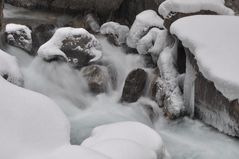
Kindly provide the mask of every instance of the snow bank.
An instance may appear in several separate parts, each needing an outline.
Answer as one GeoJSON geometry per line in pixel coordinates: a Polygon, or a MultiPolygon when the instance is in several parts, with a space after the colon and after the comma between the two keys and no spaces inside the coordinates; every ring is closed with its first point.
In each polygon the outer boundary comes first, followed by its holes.
{"type": "Polygon", "coordinates": [[[239,71],[237,66],[238,62],[239,55],[238,53],[239,47],[238,43],[239,39],[239,17],[229,16],[194,16],[181,19],[175,22],[171,27],[171,33],[176,35],[183,43],[185,47],[190,49],[190,51],[194,54],[198,64],[200,71],[209,81],[213,81],[217,89],[225,96],[230,100],[239,99],[239,71]]]}
{"type": "MultiPolygon", "coordinates": [[[[38,55],[43,58],[47,60],[49,60],[56,56],[59,56],[65,58],[66,61],[68,61],[68,57],[66,55],[62,50],[61,52],[61,48],[63,44],[62,42],[67,38],[71,38],[77,36],[78,36],[81,38],[83,38],[90,39],[89,43],[88,43],[84,46],[87,48],[83,48],[80,46],[74,49],[78,49],[86,52],[90,55],[95,57],[89,62],[91,62],[96,61],[101,58],[102,54],[101,50],[101,46],[99,42],[94,36],[84,29],[82,28],[76,28],[66,27],[64,28],[57,29],[55,33],[51,39],[46,43],[41,46],[38,51],[38,55]]],[[[74,43],[71,44],[74,45],[74,43]]]]}
{"type": "Polygon", "coordinates": [[[17,59],[13,56],[12,56],[5,52],[1,50],[0,51],[0,75],[5,78],[10,82],[19,86],[22,86],[23,84],[23,77],[17,62],[17,59]]]}
{"type": "Polygon", "coordinates": [[[104,23],[101,27],[100,30],[101,34],[105,34],[106,35],[110,34],[116,37],[117,41],[117,44],[120,45],[124,43],[126,43],[126,39],[128,35],[129,31],[129,28],[128,27],[124,25],[120,25],[119,23],[113,22],[106,22],[108,23],[104,23]]]}
{"type": "Polygon", "coordinates": [[[5,31],[7,42],[13,45],[21,48],[26,50],[27,51],[31,51],[32,47],[32,41],[31,32],[32,32],[27,26],[23,25],[10,23],[11,24],[7,24],[6,27],[5,31]]]}
{"type": "Polygon", "coordinates": [[[163,25],[163,20],[159,17],[155,11],[151,10],[146,10],[137,15],[135,20],[130,30],[129,35],[127,39],[127,45],[132,48],[136,48],[136,44],[138,43],[139,39],[147,33],[150,28],[155,27],[160,28],[164,28],[163,25]]]}
{"type": "Polygon", "coordinates": [[[158,11],[165,19],[169,14],[171,12],[192,13],[198,12],[202,10],[209,10],[217,13],[221,15],[233,15],[234,13],[232,9],[228,8],[224,5],[226,1],[222,0],[166,0],[166,1],[162,3],[159,7],[158,11]]]}
{"type": "Polygon", "coordinates": [[[133,159],[132,156],[139,159],[143,158],[148,159],[154,158],[163,159],[169,157],[167,151],[164,146],[161,137],[154,130],[143,124],[136,122],[122,122],[118,123],[100,126],[94,129],[91,136],[82,143],[82,146],[92,148],[96,150],[100,150],[100,152],[104,153],[112,149],[110,156],[118,155],[125,159],[130,158],[128,159],[133,159]],[[131,153],[133,155],[127,155],[131,153]],[[119,143],[119,145],[116,144],[119,143]]]}

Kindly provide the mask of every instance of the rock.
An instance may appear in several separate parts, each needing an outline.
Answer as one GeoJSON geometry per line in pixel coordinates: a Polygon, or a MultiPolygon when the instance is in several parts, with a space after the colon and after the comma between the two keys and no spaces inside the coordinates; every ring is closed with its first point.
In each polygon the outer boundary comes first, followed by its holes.
{"type": "Polygon", "coordinates": [[[145,10],[150,9],[155,10],[155,12],[158,8],[160,1],[163,1],[161,0],[124,0],[119,10],[119,15],[117,15],[121,18],[123,17],[131,26],[134,21],[136,16],[136,15],[145,10]]]}
{"type": "Polygon", "coordinates": [[[169,31],[170,29],[170,27],[172,23],[181,18],[189,16],[198,15],[217,15],[217,13],[212,11],[206,10],[201,10],[200,12],[190,13],[184,13],[176,12],[178,13],[172,12],[164,19],[164,23],[165,29],[166,27],[169,31]]]}
{"type": "Polygon", "coordinates": [[[81,69],[83,75],[88,83],[88,85],[90,89],[91,92],[95,94],[103,93],[107,92],[107,91],[109,87],[109,83],[107,82],[111,81],[107,68],[104,66],[94,65],[90,65],[85,67],[81,69]]]}
{"type": "Polygon", "coordinates": [[[225,5],[228,6],[228,7],[233,9],[238,16],[239,12],[239,1],[237,0],[225,0],[225,5]]]}
{"type": "Polygon", "coordinates": [[[124,25],[120,25],[119,23],[113,22],[106,22],[108,23],[104,23],[101,27],[100,30],[101,34],[102,34],[107,36],[109,41],[114,44],[114,45],[119,46],[125,43],[126,43],[126,39],[128,35],[129,31],[129,28],[128,27],[124,25]]]}
{"type": "Polygon", "coordinates": [[[137,101],[143,94],[146,85],[147,79],[147,73],[142,69],[138,69],[131,71],[127,77],[125,82],[121,99],[121,101],[126,102],[132,103],[137,101]]]}
{"type": "Polygon", "coordinates": [[[83,13],[87,11],[93,11],[97,14],[104,19],[107,19],[111,13],[117,10],[120,6],[123,0],[113,0],[115,1],[109,0],[60,0],[13,0],[7,0],[7,3],[9,3],[13,5],[18,6],[24,7],[32,9],[40,8],[45,9],[71,13],[83,13]]]}
{"type": "Polygon", "coordinates": [[[32,51],[35,55],[37,51],[41,45],[45,43],[52,37],[54,33],[56,28],[55,25],[51,24],[41,24],[39,25],[34,28],[33,27],[32,36],[32,42],[33,40],[32,47],[32,51]]]}
{"type": "Polygon", "coordinates": [[[6,41],[11,45],[15,46],[24,50],[30,53],[32,49],[32,41],[31,32],[32,32],[28,27],[24,25],[16,24],[11,23],[6,25],[5,36],[6,41]]]}
{"type": "Polygon", "coordinates": [[[84,16],[85,15],[79,15],[75,17],[66,24],[65,27],[82,28],[83,28],[92,33],[99,33],[100,31],[99,18],[95,15],[91,13],[88,14],[84,16]]]}
{"type": "Polygon", "coordinates": [[[98,60],[102,57],[101,46],[101,45],[97,39],[91,34],[84,29],[82,28],[74,28],[67,27],[63,28],[57,29],[55,33],[51,39],[39,48],[38,53],[38,55],[42,57],[43,59],[47,61],[51,61],[59,59],[60,56],[64,61],[68,61],[73,67],[80,68],[89,65],[89,64],[98,60]]]}

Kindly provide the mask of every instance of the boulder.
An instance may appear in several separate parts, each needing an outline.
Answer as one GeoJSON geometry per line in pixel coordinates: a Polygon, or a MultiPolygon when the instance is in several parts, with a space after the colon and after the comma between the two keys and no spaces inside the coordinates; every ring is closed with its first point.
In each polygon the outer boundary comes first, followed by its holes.
{"type": "Polygon", "coordinates": [[[41,24],[33,28],[32,33],[32,53],[35,54],[36,54],[36,53],[40,46],[47,42],[53,35],[55,31],[56,28],[55,25],[51,24],[41,24]]]}
{"type": "Polygon", "coordinates": [[[141,96],[143,95],[147,80],[147,76],[148,76],[146,72],[142,69],[136,69],[132,71],[131,71],[127,77],[125,82],[122,94],[121,101],[126,102],[132,103],[137,101],[140,97],[141,96]]]}
{"type": "Polygon", "coordinates": [[[193,13],[184,13],[176,12],[178,13],[174,12],[170,12],[168,16],[164,19],[164,23],[165,29],[166,27],[169,31],[170,29],[170,27],[172,23],[181,18],[189,16],[198,15],[217,15],[217,13],[213,11],[207,10],[201,10],[201,11],[193,13]]]}
{"type": "Polygon", "coordinates": [[[15,46],[24,50],[30,53],[32,49],[32,39],[31,35],[32,31],[28,27],[24,25],[16,24],[11,23],[6,25],[5,36],[6,41],[11,45],[15,46]]]}
{"type": "Polygon", "coordinates": [[[92,93],[97,94],[107,92],[107,88],[108,89],[110,84],[107,82],[111,81],[107,68],[104,66],[94,65],[90,65],[85,67],[81,69],[83,75],[88,83],[89,88],[92,93]]]}
{"type": "Polygon", "coordinates": [[[114,44],[114,45],[119,46],[125,43],[126,43],[126,39],[128,35],[129,31],[129,28],[128,27],[124,25],[120,25],[119,23],[113,22],[106,22],[108,23],[104,23],[101,27],[100,30],[101,34],[102,34],[107,36],[109,41],[114,44]]]}
{"type": "Polygon", "coordinates": [[[89,64],[98,60],[102,57],[101,45],[97,39],[91,34],[89,32],[82,28],[74,28],[67,27],[63,28],[57,29],[55,33],[51,39],[39,48],[38,53],[38,55],[44,59],[46,61],[50,61],[59,60],[68,61],[73,67],[80,68],[89,65],[89,64]]]}

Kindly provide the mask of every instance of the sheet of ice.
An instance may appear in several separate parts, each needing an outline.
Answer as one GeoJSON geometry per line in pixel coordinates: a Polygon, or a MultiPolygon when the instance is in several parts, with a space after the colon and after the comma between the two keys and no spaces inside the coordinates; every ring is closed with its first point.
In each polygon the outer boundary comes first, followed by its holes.
{"type": "Polygon", "coordinates": [[[100,30],[101,34],[111,34],[116,36],[118,41],[116,42],[120,45],[124,43],[126,43],[126,39],[128,35],[129,31],[129,28],[128,27],[124,25],[120,25],[119,23],[113,22],[106,22],[108,23],[105,23],[101,26],[100,30]]]}
{"type": "Polygon", "coordinates": [[[198,12],[202,10],[209,10],[217,13],[221,15],[233,15],[234,13],[234,11],[232,9],[228,8],[224,5],[226,1],[222,0],[166,0],[166,1],[162,3],[159,7],[158,11],[165,19],[170,12],[192,13],[198,12]]]}
{"type": "MultiPolygon", "coordinates": [[[[159,159],[163,159],[168,155],[167,151],[164,146],[163,142],[160,136],[151,128],[141,123],[135,122],[120,122],[118,123],[111,124],[100,126],[98,127],[93,130],[91,136],[82,143],[82,146],[90,147],[91,148],[96,146],[96,149],[99,149],[101,144],[105,145],[105,144],[109,146],[108,142],[112,142],[114,146],[116,142],[121,140],[122,146],[120,147],[125,147],[126,149],[128,144],[129,146],[129,150],[125,149],[124,152],[127,153],[122,155],[126,155],[131,148],[136,147],[136,151],[140,150],[142,146],[145,150],[149,150],[153,152],[157,155],[159,159]],[[134,143],[135,143],[141,146],[137,146],[134,143]],[[130,143],[126,142],[128,141],[132,142],[130,143]]],[[[149,159],[151,157],[150,153],[146,151],[145,154],[147,154],[149,159]]],[[[134,150],[133,148],[131,154],[134,150]]],[[[142,153],[137,153],[140,154],[142,153]]],[[[146,155],[141,155],[144,156],[146,155]]]]}
{"type": "Polygon", "coordinates": [[[95,56],[94,57],[90,62],[95,61],[101,58],[102,54],[101,50],[101,46],[99,42],[94,36],[84,29],[82,28],[76,28],[66,27],[64,28],[57,29],[55,33],[51,39],[40,47],[38,51],[38,55],[43,58],[48,60],[55,56],[60,56],[64,57],[68,62],[68,59],[64,52],[60,50],[62,45],[62,41],[68,37],[73,37],[79,35],[82,37],[86,37],[92,40],[87,44],[87,48],[89,48],[88,52],[91,56],[95,56]]]}
{"type": "Polygon", "coordinates": [[[131,28],[130,29],[129,35],[127,39],[127,45],[132,48],[136,48],[137,46],[138,41],[146,34],[151,27],[164,28],[163,25],[163,20],[158,15],[155,11],[151,10],[147,10],[142,12],[137,15],[135,20],[131,28]]]}
{"type": "Polygon", "coordinates": [[[239,29],[238,31],[239,23],[239,17],[233,16],[193,16],[177,20],[171,27],[171,33],[176,35],[183,43],[185,47],[190,49],[190,51],[194,54],[198,64],[200,71],[208,80],[214,82],[216,88],[225,96],[230,100],[239,99],[239,79],[238,64],[239,52],[238,54],[239,47],[238,43],[239,39],[239,29]]]}
{"type": "Polygon", "coordinates": [[[23,78],[22,74],[18,65],[17,59],[13,56],[10,55],[2,50],[0,50],[0,75],[5,77],[8,81],[19,86],[22,86],[23,84],[23,78]]]}

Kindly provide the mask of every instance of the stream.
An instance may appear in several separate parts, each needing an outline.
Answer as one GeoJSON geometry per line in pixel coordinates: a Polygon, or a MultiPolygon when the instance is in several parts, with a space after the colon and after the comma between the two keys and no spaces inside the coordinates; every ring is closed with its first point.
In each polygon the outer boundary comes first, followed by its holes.
{"type": "MultiPolygon", "coordinates": [[[[66,64],[54,62],[48,63],[37,57],[30,56],[25,52],[20,49],[7,45],[5,51],[17,57],[20,66],[24,76],[25,88],[44,94],[54,100],[61,108],[71,122],[71,144],[80,144],[82,140],[89,136],[92,128],[104,124],[122,121],[139,121],[153,128],[161,135],[166,146],[173,159],[238,159],[239,153],[239,140],[229,137],[220,133],[216,130],[198,121],[187,118],[180,119],[173,121],[164,118],[162,111],[153,101],[146,97],[139,99],[136,103],[128,104],[123,104],[119,102],[121,95],[125,79],[129,72],[136,68],[142,68],[150,72],[145,66],[144,61],[139,55],[133,54],[126,54],[122,48],[113,46],[107,41],[105,37],[97,36],[103,48],[103,58],[108,61],[115,68],[116,72],[117,82],[116,89],[109,88],[108,92],[97,95],[93,95],[89,90],[81,72],[72,68],[66,64]],[[153,106],[153,113],[155,117],[152,122],[149,115],[142,105],[149,104],[153,106]]],[[[13,7],[9,5],[5,5],[4,13],[6,21],[16,21],[23,20],[28,21],[29,19],[35,21],[40,20],[45,21],[52,17],[56,23],[61,23],[64,19],[68,19],[71,17],[66,15],[62,16],[55,14],[37,11],[30,11],[13,7]]]]}

